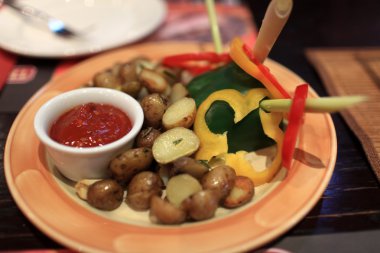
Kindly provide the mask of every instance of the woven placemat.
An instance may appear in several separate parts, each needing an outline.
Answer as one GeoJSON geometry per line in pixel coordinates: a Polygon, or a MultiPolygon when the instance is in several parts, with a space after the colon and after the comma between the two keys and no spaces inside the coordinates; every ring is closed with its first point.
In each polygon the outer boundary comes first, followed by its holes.
{"type": "Polygon", "coordinates": [[[307,49],[306,54],[309,61],[313,64],[320,76],[328,92],[331,96],[352,95],[366,95],[370,100],[360,105],[340,112],[352,130],[358,137],[362,144],[371,165],[379,181],[380,181],[380,48],[372,48],[356,49],[348,48],[346,49],[307,49]]]}

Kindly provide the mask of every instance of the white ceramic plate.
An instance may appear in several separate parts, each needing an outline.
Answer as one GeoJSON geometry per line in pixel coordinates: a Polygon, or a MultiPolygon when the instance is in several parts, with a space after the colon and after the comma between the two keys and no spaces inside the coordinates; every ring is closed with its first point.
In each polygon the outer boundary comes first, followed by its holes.
{"type": "Polygon", "coordinates": [[[35,19],[31,19],[18,13],[8,6],[3,6],[0,10],[0,25],[1,29],[0,42],[0,47],[12,52],[23,55],[48,58],[61,57],[69,57],[92,54],[127,44],[138,40],[149,34],[157,28],[162,22],[166,15],[166,6],[165,1],[161,0],[43,0],[17,0],[18,3],[32,6],[62,20],[74,29],[80,32],[80,36],[73,38],[63,38],[49,32],[46,26],[42,24],[35,19]]]}

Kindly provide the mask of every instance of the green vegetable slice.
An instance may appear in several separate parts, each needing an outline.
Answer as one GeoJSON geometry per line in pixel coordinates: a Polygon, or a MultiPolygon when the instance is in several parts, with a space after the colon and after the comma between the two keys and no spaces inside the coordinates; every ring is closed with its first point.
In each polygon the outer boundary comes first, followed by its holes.
{"type": "Polygon", "coordinates": [[[242,150],[249,152],[253,151],[274,145],[275,141],[265,135],[261,122],[259,112],[259,107],[249,113],[240,121],[235,124],[234,119],[235,113],[233,109],[227,102],[218,100],[212,103],[205,116],[206,123],[211,132],[218,134],[222,134],[227,132],[228,153],[235,153],[242,150]]]}
{"type": "Polygon", "coordinates": [[[261,88],[265,87],[259,81],[248,74],[244,71],[237,65],[233,62],[232,62],[214,70],[198,76],[191,81],[188,86],[189,93],[195,100],[197,107],[212,93],[215,91],[225,89],[234,89],[244,93],[250,89],[255,88],[261,88]]]}
{"type": "Polygon", "coordinates": [[[242,120],[237,123],[228,131],[227,135],[228,149],[228,153],[235,153],[242,150],[250,152],[277,144],[274,140],[265,135],[261,122],[259,112],[260,108],[256,108],[256,109],[247,114],[242,120]]]}
{"type": "Polygon", "coordinates": [[[222,134],[227,131],[228,131],[233,127],[235,123],[234,122],[235,113],[233,109],[227,102],[218,100],[218,101],[213,102],[207,111],[205,115],[205,120],[207,125],[210,130],[211,131],[216,134],[222,134]]]}

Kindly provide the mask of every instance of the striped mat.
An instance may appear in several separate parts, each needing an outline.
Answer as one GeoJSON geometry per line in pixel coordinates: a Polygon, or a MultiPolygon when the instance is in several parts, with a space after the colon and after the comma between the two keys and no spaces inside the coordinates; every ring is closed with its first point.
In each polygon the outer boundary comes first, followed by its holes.
{"type": "Polygon", "coordinates": [[[357,136],[362,144],[371,165],[379,181],[380,181],[380,48],[369,48],[359,49],[355,48],[333,49],[324,49],[315,48],[306,50],[306,55],[309,61],[313,64],[320,76],[325,86],[327,91],[331,96],[354,95],[366,95],[370,100],[360,105],[341,112],[342,116],[353,131],[357,136]]]}

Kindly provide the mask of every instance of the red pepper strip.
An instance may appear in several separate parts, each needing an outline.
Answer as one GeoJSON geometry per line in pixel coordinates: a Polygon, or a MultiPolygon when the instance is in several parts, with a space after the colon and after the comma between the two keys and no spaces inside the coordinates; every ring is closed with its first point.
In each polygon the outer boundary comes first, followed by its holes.
{"type": "Polygon", "coordinates": [[[268,68],[257,60],[251,52],[251,51],[246,44],[243,44],[243,50],[244,52],[247,56],[258,68],[262,73],[272,84],[281,94],[283,97],[284,98],[290,98],[290,96],[287,92],[276,79],[270,72],[268,68]]]}
{"type": "Polygon", "coordinates": [[[223,54],[219,54],[212,52],[204,52],[200,53],[192,53],[180,54],[166,57],[162,59],[162,64],[171,67],[177,67],[185,69],[189,71],[193,74],[200,74],[213,69],[212,64],[223,63],[227,63],[232,60],[229,55],[225,53],[223,54]]]}
{"type": "Polygon", "coordinates": [[[201,53],[191,53],[181,54],[170,56],[163,58],[162,62],[164,65],[173,66],[173,67],[177,65],[177,64],[181,64],[185,62],[194,61],[206,61],[210,63],[215,63],[231,61],[229,55],[225,53],[223,54],[219,54],[212,52],[203,52],[201,53]]]}
{"type": "Polygon", "coordinates": [[[293,100],[290,110],[288,120],[288,125],[284,135],[282,154],[282,163],[285,168],[290,169],[293,156],[298,135],[299,130],[303,122],[303,117],[308,91],[308,84],[304,84],[297,86],[293,100]]]}
{"type": "Polygon", "coordinates": [[[213,69],[212,66],[194,66],[185,68],[186,69],[194,76],[199,75],[212,70],[213,69]]]}

